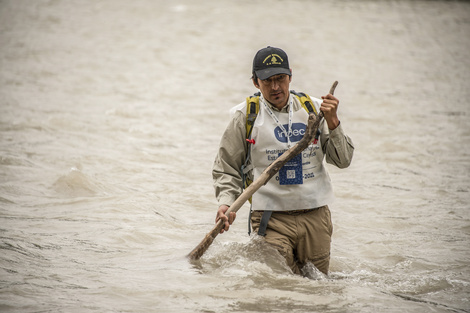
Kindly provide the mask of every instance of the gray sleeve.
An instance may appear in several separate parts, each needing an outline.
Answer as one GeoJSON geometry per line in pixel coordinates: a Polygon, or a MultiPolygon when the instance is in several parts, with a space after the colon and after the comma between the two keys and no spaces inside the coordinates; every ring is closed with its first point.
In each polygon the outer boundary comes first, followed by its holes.
{"type": "Polygon", "coordinates": [[[334,165],[340,168],[345,168],[349,166],[352,160],[354,150],[354,146],[352,141],[344,132],[341,123],[333,130],[328,130],[326,123],[323,123],[322,138],[322,148],[326,157],[326,162],[334,165]]]}
{"type": "Polygon", "coordinates": [[[233,117],[229,123],[221,139],[218,152],[215,159],[212,170],[213,182],[216,198],[220,206],[223,204],[230,206],[243,191],[243,184],[240,170],[245,161],[247,148],[246,141],[245,115],[241,111],[236,111],[233,117]]]}

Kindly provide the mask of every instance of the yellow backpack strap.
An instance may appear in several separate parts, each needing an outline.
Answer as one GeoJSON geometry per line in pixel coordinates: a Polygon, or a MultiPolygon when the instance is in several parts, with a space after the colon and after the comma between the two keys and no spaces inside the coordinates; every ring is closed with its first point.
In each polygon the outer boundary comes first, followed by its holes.
{"type": "Polygon", "coordinates": [[[250,139],[251,137],[251,133],[254,123],[259,112],[259,101],[260,93],[255,93],[254,95],[246,98],[247,103],[246,116],[246,139],[250,139]]]}
{"type": "Polygon", "coordinates": [[[316,116],[318,113],[309,95],[306,94],[301,92],[297,92],[293,90],[289,91],[296,96],[299,100],[300,101],[302,106],[308,113],[312,113],[313,112],[316,116]]]}
{"type": "MultiPolygon", "coordinates": [[[[312,111],[315,115],[319,115],[310,97],[306,94],[301,92],[297,92],[293,90],[289,91],[296,96],[299,100],[300,101],[302,106],[308,113],[312,113],[312,111]]],[[[314,138],[314,144],[316,144],[321,134],[321,132],[320,128],[318,128],[314,138]]]]}
{"type": "MultiPolygon", "coordinates": [[[[248,144],[252,144],[255,142],[250,140],[253,127],[257,116],[259,112],[259,98],[261,94],[259,92],[251,96],[246,98],[247,103],[246,114],[246,140],[248,144]]],[[[245,157],[245,161],[241,168],[241,174],[244,187],[245,189],[253,182],[247,177],[247,173],[252,169],[248,166],[249,164],[250,154],[251,150],[248,145],[247,152],[245,157]]],[[[251,203],[251,198],[249,200],[251,203]]]]}

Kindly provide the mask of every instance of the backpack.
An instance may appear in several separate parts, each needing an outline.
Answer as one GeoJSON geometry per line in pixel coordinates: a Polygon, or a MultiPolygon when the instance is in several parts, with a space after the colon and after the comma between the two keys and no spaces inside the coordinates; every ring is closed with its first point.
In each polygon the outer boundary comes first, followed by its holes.
{"type": "MultiPolygon", "coordinates": [[[[261,94],[259,91],[252,96],[246,98],[247,103],[246,116],[246,141],[250,144],[254,144],[254,142],[251,138],[251,133],[257,116],[259,112],[259,98],[261,94]]],[[[291,90],[290,93],[297,97],[301,104],[304,109],[309,113],[313,112],[316,116],[318,113],[314,106],[310,96],[304,93],[291,90]]],[[[244,188],[246,188],[253,182],[246,175],[251,168],[248,168],[248,164],[250,156],[251,149],[248,147],[244,165],[243,164],[241,168],[241,172],[244,188]]],[[[319,134],[317,134],[316,137],[317,139],[319,134]]]]}

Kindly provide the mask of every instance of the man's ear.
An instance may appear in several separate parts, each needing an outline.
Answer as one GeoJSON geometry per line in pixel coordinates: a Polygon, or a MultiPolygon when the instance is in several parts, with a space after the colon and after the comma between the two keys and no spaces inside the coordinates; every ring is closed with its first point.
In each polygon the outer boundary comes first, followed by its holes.
{"type": "Polygon", "coordinates": [[[254,85],[258,90],[260,87],[257,81],[256,82],[257,78],[255,81],[255,78],[252,78],[252,81],[254,85]]]}

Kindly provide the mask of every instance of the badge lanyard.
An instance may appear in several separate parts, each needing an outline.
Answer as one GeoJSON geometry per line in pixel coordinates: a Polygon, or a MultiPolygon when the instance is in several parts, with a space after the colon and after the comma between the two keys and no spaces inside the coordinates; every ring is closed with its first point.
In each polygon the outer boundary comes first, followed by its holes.
{"type": "Polygon", "coordinates": [[[292,147],[291,146],[290,136],[289,135],[292,131],[292,127],[293,107],[292,99],[290,96],[289,103],[289,116],[288,131],[286,131],[285,127],[281,124],[279,120],[276,116],[272,110],[267,104],[263,96],[261,99],[267,112],[283,132],[286,135],[288,148],[292,147]]]}

